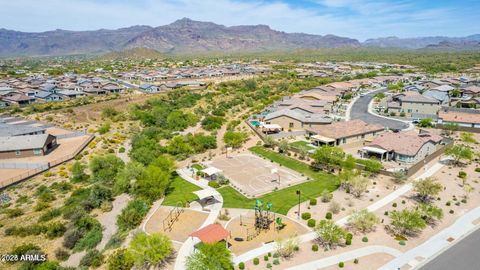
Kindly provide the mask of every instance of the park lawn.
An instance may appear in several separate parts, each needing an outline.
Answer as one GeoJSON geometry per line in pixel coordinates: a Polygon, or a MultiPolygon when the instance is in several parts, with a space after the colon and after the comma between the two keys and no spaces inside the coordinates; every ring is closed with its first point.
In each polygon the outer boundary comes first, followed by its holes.
{"type": "MultiPolygon", "coordinates": [[[[265,202],[272,202],[274,211],[281,214],[287,214],[291,208],[298,204],[298,197],[295,191],[300,190],[301,194],[300,201],[306,201],[310,199],[319,197],[324,190],[331,192],[338,188],[339,182],[336,176],[320,172],[316,172],[311,169],[309,165],[261,147],[251,147],[250,151],[267,158],[284,166],[310,177],[309,181],[267,194],[258,198],[265,202]]],[[[253,208],[255,199],[248,199],[231,187],[227,186],[218,189],[224,200],[224,207],[229,208],[253,208]]]]}
{"type": "Polygon", "coordinates": [[[180,201],[184,207],[187,202],[191,202],[199,198],[193,192],[202,189],[197,186],[185,180],[179,176],[176,176],[172,181],[166,191],[166,194],[162,205],[172,206],[176,206],[180,201]]]}
{"type": "Polygon", "coordinates": [[[310,143],[305,141],[297,141],[289,144],[291,147],[297,149],[307,151],[314,150],[315,148],[311,146],[310,147],[310,143]]]}

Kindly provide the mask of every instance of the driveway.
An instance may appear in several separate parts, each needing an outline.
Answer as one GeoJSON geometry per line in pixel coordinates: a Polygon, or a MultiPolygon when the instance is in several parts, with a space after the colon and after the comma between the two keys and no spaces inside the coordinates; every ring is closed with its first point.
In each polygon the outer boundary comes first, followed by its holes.
{"type": "Polygon", "coordinates": [[[384,89],[377,90],[357,99],[352,106],[350,113],[350,118],[351,120],[355,119],[359,119],[371,124],[379,124],[389,128],[390,129],[395,130],[408,129],[409,125],[401,121],[375,115],[368,112],[369,105],[372,100],[377,93],[383,92],[387,92],[389,89],[383,88],[384,89]]]}

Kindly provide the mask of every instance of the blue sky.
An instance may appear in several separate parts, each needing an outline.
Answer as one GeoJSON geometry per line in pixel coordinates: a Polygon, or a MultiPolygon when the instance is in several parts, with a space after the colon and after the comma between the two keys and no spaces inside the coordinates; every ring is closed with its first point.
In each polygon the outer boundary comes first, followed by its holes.
{"type": "Polygon", "coordinates": [[[265,1],[257,0],[12,0],[1,0],[0,11],[0,28],[36,32],[58,29],[77,30],[91,30],[103,28],[112,29],[134,25],[143,25],[160,26],[184,17],[227,25],[266,24],[277,30],[288,32],[302,32],[314,34],[332,34],[364,40],[370,38],[390,36],[409,37],[442,35],[453,36],[462,36],[480,33],[479,19],[480,1],[476,0],[317,0],[302,0],[298,1],[288,0],[265,1]]]}

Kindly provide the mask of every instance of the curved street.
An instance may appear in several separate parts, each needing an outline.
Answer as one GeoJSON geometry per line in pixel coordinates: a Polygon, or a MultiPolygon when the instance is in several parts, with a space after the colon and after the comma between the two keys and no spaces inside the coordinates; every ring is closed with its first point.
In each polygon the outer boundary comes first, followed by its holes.
{"type": "Polygon", "coordinates": [[[389,90],[383,87],[382,89],[375,91],[369,93],[362,97],[360,97],[354,102],[350,111],[350,119],[359,119],[371,124],[379,124],[389,128],[393,130],[400,130],[409,128],[408,124],[399,120],[396,120],[391,118],[375,115],[369,112],[369,105],[372,100],[377,93],[386,92],[389,90]]]}

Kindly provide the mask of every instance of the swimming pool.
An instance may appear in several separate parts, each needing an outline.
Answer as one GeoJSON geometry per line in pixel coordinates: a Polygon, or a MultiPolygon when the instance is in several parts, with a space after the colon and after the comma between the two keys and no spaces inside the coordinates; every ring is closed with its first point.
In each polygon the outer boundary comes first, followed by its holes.
{"type": "Polygon", "coordinates": [[[252,120],[250,121],[251,125],[252,125],[256,127],[260,126],[260,122],[256,120],[252,120]]]}

